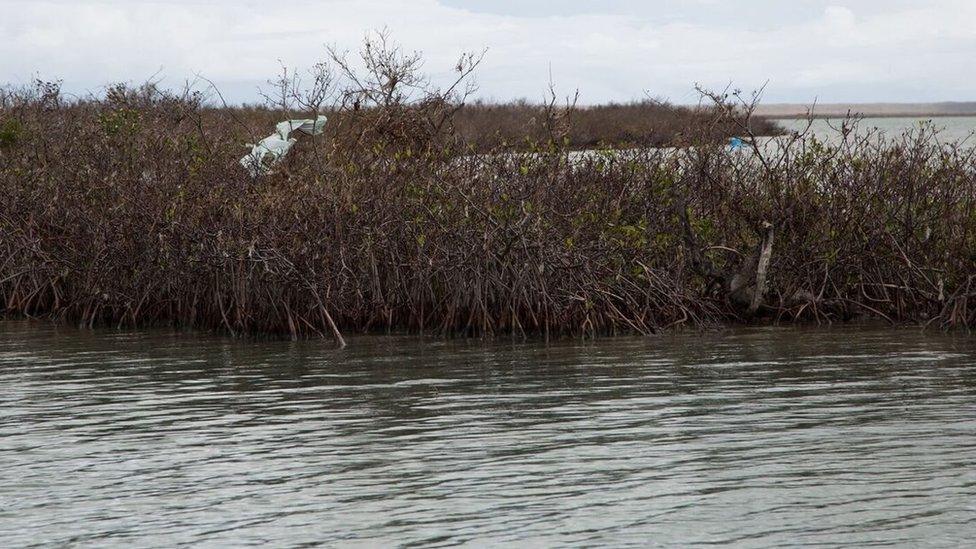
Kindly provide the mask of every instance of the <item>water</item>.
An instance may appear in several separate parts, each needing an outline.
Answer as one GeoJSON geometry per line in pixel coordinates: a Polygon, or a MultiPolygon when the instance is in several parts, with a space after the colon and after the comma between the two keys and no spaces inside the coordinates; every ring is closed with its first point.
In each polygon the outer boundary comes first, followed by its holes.
{"type": "Polygon", "coordinates": [[[742,546],[854,545],[971,546],[976,538],[976,341],[971,336],[874,329],[801,330],[759,329],[721,334],[543,344],[420,341],[407,337],[357,338],[341,353],[320,342],[241,343],[217,337],[161,332],[79,331],[18,322],[0,323],[0,536],[3,546],[300,546],[485,545],[542,546],[706,545],[732,543],[742,546]]]}
{"type": "MultiPolygon", "coordinates": [[[[876,131],[889,138],[897,138],[907,131],[918,131],[920,127],[929,127],[938,130],[940,140],[944,142],[963,142],[970,147],[976,145],[976,139],[973,135],[976,130],[976,117],[966,116],[958,117],[928,117],[924,118],[910,117],[891,117],[863,118],[860,122],[858,128],[859,132],[876,131]]],[[[839,130],[844,119],[815,119],[810,129],[812,134],[821,139],[831,140],[839,135],[839,130]]],[[[778,124],[792,131],[801,131],[806,127],[807,121],[792,119],[776,119],[778,124]]]]}

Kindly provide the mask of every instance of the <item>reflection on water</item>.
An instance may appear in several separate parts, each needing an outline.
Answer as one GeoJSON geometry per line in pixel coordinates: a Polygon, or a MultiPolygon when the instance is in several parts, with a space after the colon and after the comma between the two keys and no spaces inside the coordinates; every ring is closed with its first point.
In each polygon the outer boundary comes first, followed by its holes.
{"type": "Polygon", "coordinates": [[[976,346],[969,337],[911,331],[762,329],[724,334],[541,344],[418,341],[407,337],[362,338],[340,353],[319,342],[243,343],[215,337],[161,332],[84,332],[10,321],[0,324],[0,533],[5,546],[91,545],[398,544],[639,545],[736,543],[756,546],[814,544],[964,545],[976,536],[976,346]]]}

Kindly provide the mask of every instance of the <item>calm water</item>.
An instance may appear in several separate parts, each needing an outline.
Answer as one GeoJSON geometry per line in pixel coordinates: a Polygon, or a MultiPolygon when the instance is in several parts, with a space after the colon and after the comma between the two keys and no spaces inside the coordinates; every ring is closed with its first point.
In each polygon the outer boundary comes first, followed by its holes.
{"type": "MultiPolygon", "coordinates": [[[[905,132],[911,130],[918,130],[921,126],[930,127],[939,131],[939,138],[945,142],[962,141],[971,146],[976,145],[976,136],[972,136],[976,129],[976,117],[941,117],[931,118],[896,117],[886,118],[865,118],[860,122],[859,129],[862,133],[869,130],[876,130],[890,138],[896,138],[905,132]]],[[[816,136],[823,139],[829,139],[837,136],[844,119],[819,119],[814,121],[811,131],[816,136]]],[[[806,121],[786,119],[775,122],[790,130],[800,131],[806,127],[806,121]]]]}
{"type": "Polygon", "coordinates": [[[82,545],[166,546],[435,545],[591,546],[704,545],[734,542],[744,546],[854,545],[967,546],[976,539],[976,338],[913,331],[760,329],[719,335],[607,340],[591,344],[425,343],[401,337],[355,339],[348,350],[336,353],[320,342],[241,343],[215,337],[153,332],[84,332],[9,321],[0,325],[0,542],[4,547],[82,545]]]}

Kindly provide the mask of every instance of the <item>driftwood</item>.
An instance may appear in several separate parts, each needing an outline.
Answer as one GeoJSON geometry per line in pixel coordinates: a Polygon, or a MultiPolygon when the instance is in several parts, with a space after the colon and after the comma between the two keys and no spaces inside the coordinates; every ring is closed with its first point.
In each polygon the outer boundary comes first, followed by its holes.
{"type": "Polygon", "coordinates": [[[759,252],[759,257],[756,271],[755,288],[750,306],[748,310],[749,314],[755,314],[762,302],[766,291],[766,279],[767,273],[771,259],[774,236],[774,229],[772,224],[767,222],[764,224],[765,230],[765,234],[759,252]]]}
{"type": "Polygon", "coordinates": [[[697,236],[692,229],[687,206],[678,208],[678,214],[685,246],[691,258],[691,267],[713,284],[722,288],[729,301],[746,316],[755,316],[763,304],[767,285],[767,276],[772,257],[775,228],[770,222],[763,223],[764,233],[758,246],[746,256],[739,268],[733,271],[720,269],[706,256],[697,236]]]}

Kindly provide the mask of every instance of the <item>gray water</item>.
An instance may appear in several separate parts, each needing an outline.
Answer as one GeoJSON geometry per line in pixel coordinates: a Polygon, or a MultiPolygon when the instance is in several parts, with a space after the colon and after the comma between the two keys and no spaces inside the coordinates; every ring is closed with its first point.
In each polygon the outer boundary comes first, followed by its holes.
{"type": "Polygon", "coordinates": [[[333,352],[325,342],[243,342],[208,336],[162,332],[79,331],[18,322],[0,322],[0,542],[4,546],[382,546],[403,545],[618,546],[735,544],[741,546],[970,546],[976,539],[976,345],[972,336],[889,329],[792,330],[780,329],[552,344],[421,341],[406,336],[354,338],[348,350],[333,352]]]}
{"type": "MultiPolygon", "coordinates": [[[[896,139],[906,132],[916,132],[923,128],[937,131],[939,139],[944,142],[961,142],[969,146],[976,146],[976,117],[968,116],[957,117],[888,117],[862,118],[857,127],[858,132],[862,134],[869,131],[877,133],[891,139],[896,139]]],[[[812,135],[828,141],[837,137],[844,119],[815,119],[810,128],[812,135]]],[[[806,129],[807,121],[791,119],[775,119],[776,123],[791,131],[800,131],[806,129]]]]}

